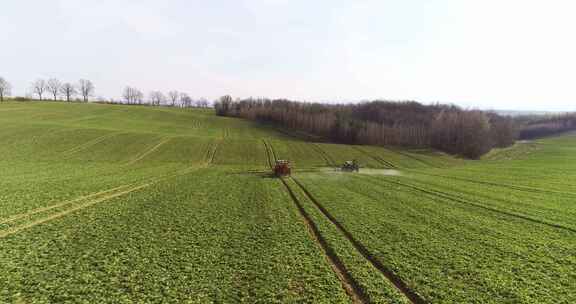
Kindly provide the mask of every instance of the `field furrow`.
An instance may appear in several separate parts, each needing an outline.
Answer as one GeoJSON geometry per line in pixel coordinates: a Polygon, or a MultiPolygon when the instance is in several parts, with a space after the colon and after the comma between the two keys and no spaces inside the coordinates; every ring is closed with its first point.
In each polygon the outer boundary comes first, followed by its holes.
{"type": "Polygon", "coordinates": [[[297,177],[323,203],[323,207],[369,250],[376,259],[389,268],[426,299],[432,302],[485,303],[489,302],[518,301],[526,297],[538,297],[542,302],[555,303],[552,298],[546,296],[547,289],[535,295],[531,293],[534,287],[543,282],[552,290],[561,290],[571,280],[563,270],[574,267],[568,255],[568,248],[574,248],[571,232],[527,221],[434,196],[424,195],[419,191],[387,182],[371,183],[372,179],[384,180],[396,177],[348,174],[331,175],[315,173],[307,173],[297,177]],[[522,264],[522,260],[548,260],[545,264],[522,264]],[[521,274],[530,277],[535,281],[519,281],[512,279],[521,274]],[[538,273],[531,273],[536,268],[538,273]]]}
{"type": "Polygon", "coordinates": [[[275,158],[273,154],[270,150],[269,144],[264,140],[263,139],[263,143],[265,147],[266,157],[266,158],[269,168],[273,170],[274,168],[274,166],[275,158]]]}
{"type": "Polygon", "coordinates": [[[416,303],[418,304],[427,303],[427,301],[421,297],[418,293],[412,290],[402,279],[376,259],[373,256],[363,244],[356,239],[354,237],[334,216],[330,214],[328,210],[315,198],[312,195],[296,178],[291,178],[309,199],[321,212],[340,232],[354,247],[369,263],[373,265],[374,269],[380,272],[403,294],[409,299],[411,303],[416,303]]]}
{"type": "Polygon", "coordinates": [[[528,215],[520,213],[508,211],[486,205],[479,202],[464,199],[450,193],[417,186],[413,184],[394,180],[389,180],[379,179],[378,181],[397,185],[417,191],[426,194],[444,199],[445,199],[490,211],[491,212],[498,213],[506,216],[513,217],[534,223],[572,232],[576,232],[576,229],[555,223],[532,217],[528,215]]]}
{"type": "Polygon", "coordinates": [[[387,168],[391,168],[393,169],[397,167],[392,163],[381,158],[380,156],[372,154],[366,151],[360,147],[354,146],[355,149],[368,156],[380,163],[383,167],[387,168]]]}
{"type": "Polygon", "coordinates": [[[106,190],[101,191],[87,195],[83,196],[70,200],[53,204],[46,207],[37,208],[21,214],[14,215],[4,219],[0,219],[0,225],[6,224],[12,222],[34,215],[38,213],[42,213],[53,209],[62,207],[71,204],[103,195],[128,187],[128,185],[124,185],[118,187],[106,190]]]}
{"type": "MultiPolygon", "coordinates": [[[[132,187],[128,189],[110,193],[106,194],[100,196],[79,204],[71,206],[70,208],[67,208],[63,211],[54,213],[47,216],[17,224],[19,225],[11,226],[6,229],[0,230],[0,239],[8,236],[22,231],[36,226],[42,224],[49,222],[67,215],[73,212],[81,210],[92,206],[99,203],[110,200],[114,198],[119,197],[144,188],[149,186],[151,184],[148,183],[132,187]]],[[[26,216],[34,215],[40,212],[36,212],[26,216]]],[[[48,209],[41,211],[43,212],[48,211],[53,209],[48,209]]]]}
{"type": "Polygon", "coordinates": [[[170,138],[165,138],[159,142],[155,145],[144,151],[139,155],[134,158],[129,162],[125,165],[132,165],[145,158],[149,155],[153,153],[157,150],[163,145],[170,141],[172,139],[170,138]]]}
{"type": "Polygon", "coordinates": [[[91,147],[113,136],[117,135],[117,133],[113,133],[109,134],[106,134],[101,136],[82,144],[72,148],[63,152],[62,153],[63,156],[67,156],[76,153],[81,152],[81,151],[91,147]]]}
{"type": "Polygon", "coordinates": [[[326,241],[320,233],[318,228],[307,213],[300,202],[295,195],[293,191],[285,180],[281,178],[281,182],[286,189],[300,213],[303,221],[308,229],[311,237],[318,245],[321,249],[328,263],[340,281],[344,289],[351,299],[352,303],[367,303],[369,302],[366,295],[344,265],[340,259],[328,245],[326,241]]]}
{"type": "Polygon", "coordinates": [[[337,167],[337,165],[333,158],[322,149],[318,144],[314,143],[312,143],[312,145],[314,148],[322,157],[326,162],[327,165],[333,167],[337,167]]]}
{"type": "Polygon", "coordinates": [[[576,198],[576,192],[568,192],[558,191],[540,188],[509,184],[503,183],[499,183],[481,180],[477,180],[468,178],[456,177],[457,176],[435,174],[424,172],[417,172],[417,174],[426,175],[446,179],[451,179],[464,182],[471,183],[480,184],[494,187],[498,187],[515,190],[528,192],[532,192],[548,194],[553,195],[561,195],[568,196],[572,198],[576,198]]]}
{"type": "Polygon", "coordinates": [[[337,144],[323,138],[261,122],[214,115],[214,109],[199,109],[87,103],[34,102],[0,103],[0,303],[376,303],[381,304],[436,303],[576,303],[576,203],[576,133],[547,138],[496,151],[480,160],[464,160],[430,149],[337,144]],[[279,177],[272,173],[278,160],[289,161],[292,175],[279,177]],[[355,159],[360,166],[359,172],[342,172],[339,165],[355,159]]]}

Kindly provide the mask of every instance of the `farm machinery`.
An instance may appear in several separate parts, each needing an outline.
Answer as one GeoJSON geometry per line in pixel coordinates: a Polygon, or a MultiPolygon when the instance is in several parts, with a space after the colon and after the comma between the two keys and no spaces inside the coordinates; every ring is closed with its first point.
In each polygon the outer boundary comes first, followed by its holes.
{"type": "Polygon", "coordinates": [[[290,162],[286,160],[277,160],[274,169],[274,174],[277,176],[286,176],[291,174],[291,169],[290,162]]]}
{"type": "Polygon", "coordinates": [[[359,166],[356,160],[351,160],[353,161],[345,161],[343,165],[341,167],[341,171],[346,172],[359,172],[359,166]]]}

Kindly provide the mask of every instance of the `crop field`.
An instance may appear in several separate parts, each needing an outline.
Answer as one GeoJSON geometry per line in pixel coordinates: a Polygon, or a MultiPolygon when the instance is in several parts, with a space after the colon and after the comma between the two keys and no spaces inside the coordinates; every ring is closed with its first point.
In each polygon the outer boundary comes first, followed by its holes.
{"type": "Polygon", "coordinates": [[[89,104],[29,103],[0,103],[0,299],[0,303],[428,303],[576,303],[576,135],[570,134],[517,144],[510,148],[493,151],[480,161],[467,161],[429,150],[343,145],[309,140],[272,127],[243,120],[215,116],[211,110],[89,104]],[[283,178],[272,177],[271,168],[279,158],[292,161],[293,175],[283,178]],[[344,161],[354,159],[361,163],[360,173],[344,173],[337,169],[344,161]]]}

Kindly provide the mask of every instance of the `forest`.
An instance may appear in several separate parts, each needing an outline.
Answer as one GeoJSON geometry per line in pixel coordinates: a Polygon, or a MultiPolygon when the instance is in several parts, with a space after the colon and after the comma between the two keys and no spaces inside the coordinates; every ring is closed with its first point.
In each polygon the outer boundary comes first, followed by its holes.
{"type": "Polygon", "coordinates": [[[418,148],[429,147],[455,155],[473,159],[477,159],[495,147],[505,147],[513,144],[517,136],[517,130],[513,118],[479,110],[466,110],[454,105],[435,104],[427,105],[412,101],[397,102],[380,100],[355,104],[306,103],[281,99],[246,99],[234,100],[229,96],[224,96],[214,105],[217,115],[243,118],[256,121],[278,125],[324,138],[335,143],[397,146],[418,148]]]}
{"type": "MultiPolygon", "coordinates": [[[[518,139],[527,140],[554,135],[569,131],[576,130],[576,114],[570,113],[551,115],[526,115],[513,117],[489,111],[473,110],[464,109],[455,105],[437,103],[426,105],[413,101],[400,101],[378,100],[351,104],[313,103],[293,101],[286,99],[249,98],[245,99],[234,99],[227,94],[213,103],[217,115],[243,118],[297,130],[335,143],[392,146],[415,148],[433,148],[450,154],[472,159],[477,159],[492,149],[510,146],[518,139]]],[[[93,102],[111,104],[143,105],[177,107],[210,107],[212,103],[204,98],[194,99],[184,92],[173,90],[165,94],[160,91],[150,91],[148,99],[139,88],[127,86],[122,92],[121,99],[108,99],[100,96],[94,100],[95,86],[90,80],[81,79],[76,85],[53,78],[47,80],[39,79],[31,83],[29,96],[10,98],[12,85],[0,76],[0,102],[8,99],[15,101],[47,101],[46,95],[50,95],[54,101],[62,101],[93,102]]]]}
{"type": "Polygon", "coordinates": [[[576,114],[572,113],[564,113],[564,114],[541,116],[526,116],[517,118],[517,122],[521,127],[519,133],[519,139],[527,140],[554,135],[570,131],[576,130],[576,114]]]}

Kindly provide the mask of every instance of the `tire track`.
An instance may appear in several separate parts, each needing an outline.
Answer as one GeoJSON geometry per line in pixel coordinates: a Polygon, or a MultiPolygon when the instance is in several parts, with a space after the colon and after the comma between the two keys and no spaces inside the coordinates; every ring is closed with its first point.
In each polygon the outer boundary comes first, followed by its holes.
{"type": "Polygon", "coordinates": [[[27,212],[11,216],[5,219],[0,220],[0,225],[10,223],[26,217],[28,217],[40,213],[52,210],[53,209],[61,207],[88,199],[119,190],[128,187],[128,185],[124,185],[118,187],[106,190],[101,191],[69,200],[58,203],[44,207],[34,209],[27,212]]]}
{"type": "Polygon", "coordinates": [[[223,128],[222,131],[222,138],[225,139],[229,138],[230,136],[230,129],[228,128],[223,128]]]}
{"type": "Polygon", "coordinates": [[[495,183],[491,182],[458,177],[421,172],[415,171],[416,174],[418,174],[449,179],[478,184],[493,186],[503,188],[533,193],[550,194],[564,195],[572,197],[576,197],[576,193],[560,191],[549,190],[516,185],[495,183]]]}
{"type": "Polygon", "coordinates": [[[328,165],[333,167],[337,167],[336,163],[330,156],[327,152],[326,152],[319,146],[315,143],[310,143],[316,152],[320,154],[320,155],[325,161],[328,165]]]}
{"type": "MultiPolygon", "coordinates": [[[[576,229],[534,218],[527,215],[517,213],[503,210],[491,207],[475,202],[463,199],[452,194],[446,192],[430,189],[423,188],[413,185],[390,180],[378,179],[378,181],[383,181],[390,184],[394,184],[433,196],[445,199],[451,201],[485,210],[503,215],[520,219],[534,223],[554,228],[576,233],[576,229]]],[[[374,177],[367,177],[368,179],[373,180],[376,178],[374,177]]],[[[372,181],[372,183],[377,185],[379,184],[372,181]]]]}
{"type": "Polygon", "coordinates": [[[215,141],[215,140],[207,144],[207,146],[204,151],[203,154],[203,160],[205,163],[209,163],[210,162],[210,158],[212,147],[215,141]]]}
{"type": "MultiPolygon", "coordinates": [[[[352,276],[343,263],[338,257],[332,248],[328,244],[321,234],[318,228],[304,208],[302,204],[297,198],[291,187],[282,176],[280,179],[299,211],[312,237],[321,248],[331,267],[341,282],[343,287],[354,303],[371,303],[368,296],[352,276]]],[[[321,209],[318,203],[311,195],[297,180],[292,177],[287,178],[291,180],[302,190],[305,195],[322,213],[328,220],[334,224],[336,220],[332,217],[326,215],[327,211],[322,207],[321,209]]],[[[410,302],[419,304],[428,302],[421,300],[417,294],[408,292],[410,296],[407,295],[404,290],[400,288],[392,281],[387,273],[381,271],[385,268],[381,264],[382,268],[374,267],[378,270],[396,286],[402,294],[406,295],[410,302]]],[[[341,231],[344,230],[347,234],[344,235],[360,253],[366,258],[368,250],[360,251],[357,246],[359,242],[352,242],[355,239],[339,224],[335,226],[341,231]]],[[[268,162],[272,169],[272,156],[276,160],[276,155],[271,145],[264,140],[268,162]]],[[[373,259],[367,259],[373,265],[380,262],[373,259]]]]}
{"type": "Polygon", "coordinates": [[[168,138],[164,139],[154,146],[149,149],[145,151],[141,154],[129,162],[125,164],[126,166],[135,164],[137,162],[143,159],[154,152],[163,145],[167,143],[167,142],[171,140],[171,138],[168,138]]]}
{"type": "Polygon", "coordinates": [[[307,197],[316,207],[340,232],[354,247],[370,264],[390,281],[411,303],[420,304],[428,303],[427,301],[414,291],[397,275],[372,255],[369,250],[348,231],[334,216],[330,214],[328,210],[295,178],[291,177],[291,178],[307,197]]]}
{"type": "Polygon", "coordinates": [[[353,303],[370,303],[369,299],[362,289],[347,269],[343,263],[321,234],[317,226],[313,221],[284,178],[280,178],[281,183],[283,184],[292,200],[296,206],[307,229],[314,242],[320,247],[326,260],[340,281],[342,286],[351,299],[353,303]]]}
{"type": "MultiPolygon", "coordinates": [[[[151,178],[136,185],[132,185],[130,189],[122,190],[130,186],[126,185],[103,191],[76,199],[75,202],[81,201],[87,198],[92,198],[85,202],[71,207],[65,210],[14,226],[0,231],[0,239],[19,232],[62,217],[69,214],[86,208],[108,200],[128,194],[138,190],[143,189],[161,181],[187,174],[197,169],[194,167],[190,167],[171,174],[159,177],[151,178]]],[[[6,223],[15,221],[19,219],[34,215],[40,213],[49,211],[56,208],[71,204],[73,202],[69,202],[58,206],[51,206],[34,210],[28,214],[23,214],[16,216],[19,218],[13,218],[6,220],[6,223]]]]}
{"type": "Polygon", "coordinates": [[[268,145],[266,141],[264,140],[263,139],[263,143],[265,147],[266,156],[268,164],[271,170],[272,169],[274,168],[273,163],[271,157],[271,153],[270,153],[268,145]]]}
{"type": "Polygon", "coordinates": [[[377,161],[378,162],[388,168],[395,169],[397,169],[397,167],[392,163],[381,158],[380,156],[374,155],[373,154],[366,151],[357,146],[352,146],[354,149],[377,161]]]}
{"type": "Polygon", "coordinates": [[[45,223],[62,217],[76,211],[81,210],[96,204],[121,196],[149,186],[152,183],[146,183],[120,192],[108,195],[92,200],[88,202],[68,209],[40,219],[36,220],[17,226],[8,229],[0,232],[0,239],[5,237],[19,232],[36,226],[45,223]]]}
{"type": "MultiPolygon", "coordinates": [[[[305,210],[293,191],[283,178],[280,178],[281,183],[286,189],[290,197],[298,210],[303,221],[312,239],[320,248],[329,265],[339,280],[343,288],[350,298],[353,303],[369,303],[367,296],[350,274],[342,262],[330,247],[322,236],[318,228],[309,215],[305,210]]],[[[275,154],[272,148],[266,140],[262,140],[265,147],[267,162],[271,169],[273,169],[273,158],[276,158],[275,154]]]]}
{"type": "Polygon", "coordinates": [[[216,154],[223,140],[215,140],[209,147],[208,149],[205,157],[207,165],[211,165],[214,164],[214,159],[215,161],[216,154]]]}
{"type": "Polygon", "coordinates": [[[387,149],[387,150],[392,152],[398,154],[416,161],[427,166],[427,167],[438,168],[442,168],[444,167],[438,166],[427,161],[421,159],[413,155],[394,149],[387,149]]]}
{"type": "Polygon", "coordinates": [[[272,156],[273,156],[273,163],[274,163],[280,158],[278,158],[276,153],[272,146],[271,142],[267,142],[267,145],[270,151],[272,156]]]}
{"type": "Polygon", "coordinates": [[[76,153],[86,149],[99,143],[107,139],[117,135],[121,133],[111,133],[113,134],[108,134],[101,136],[89,141],[75,147],[63,152],[62,153],[63,156],[69,156],[76,153]]]}
{"type": "Polygon", "coordinates": [[[27,110],[24,108],[6,108],[4,109],[0,109],[0,112],[17,111],[22,110],[27,110]]]}

